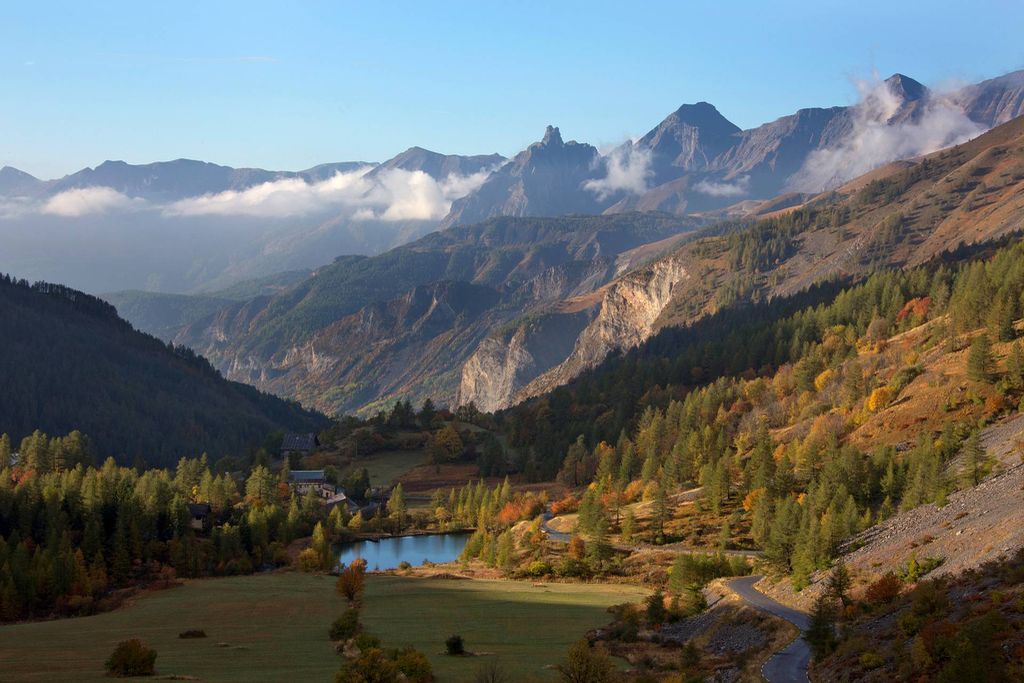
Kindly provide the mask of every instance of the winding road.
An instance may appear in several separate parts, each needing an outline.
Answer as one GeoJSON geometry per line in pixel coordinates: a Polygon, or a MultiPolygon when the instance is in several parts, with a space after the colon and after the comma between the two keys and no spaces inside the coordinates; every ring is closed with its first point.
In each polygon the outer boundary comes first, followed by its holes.
{"type": "Polygon", "coordinates": [[[754,584],[764,577],[758,576],[750,576],[730,580],[727,585],[741,598],[752,606],[786,620],[795,625],[802,633],[785,648],[774,654],[762,667],[762,674],[769,683],[808,683],[808,669],[811,657],[810,648],[801,634],[809,628],[810,617],[806,614],[777,602],[754,588],[754,584]]]}

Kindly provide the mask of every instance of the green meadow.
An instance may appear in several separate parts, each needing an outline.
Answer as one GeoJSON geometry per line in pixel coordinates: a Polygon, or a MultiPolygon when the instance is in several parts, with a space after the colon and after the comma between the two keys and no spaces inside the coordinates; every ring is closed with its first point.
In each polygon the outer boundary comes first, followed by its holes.
{"type": "MultiPolygon", "coordinates": [[[[0,627],[0,679],[7,681],[105,681],[103,662],[119,641],[136,636],[158,651],[158,676],[189,676],[205,681],[330,681],[341,661],[327,638],[327,628],[344,604],[335,594],[333,577],[284,573],[278,574],[192,581],[181,587],[147,594],[118,610],[94,616],[0,627]],[[205,629],[206,639],[178,639],[179,632],[189,629],[205,629]]],[[[570,643],[590,629],[608,622],[607,606],[643,598],[642,589],[626,586],[551,584],[533,584],[522,582],[369,576],[362,619],[367,630],[381,638],[386,646],[415,646],[431,658],[440,683],[466,681],[487,658],[497,658],[516,680],[551,677],[549,666],[560,660],[570,643]],[[445,637],[458,633],[464,637],[467,649],[480,656],[453,658],[443,655],[445,637]]]]}

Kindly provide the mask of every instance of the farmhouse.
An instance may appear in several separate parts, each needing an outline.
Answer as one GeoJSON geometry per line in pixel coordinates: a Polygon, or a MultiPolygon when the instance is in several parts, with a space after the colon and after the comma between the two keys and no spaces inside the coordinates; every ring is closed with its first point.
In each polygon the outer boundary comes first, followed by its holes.
{"type": "Polygon", "coordinates": [[[300,457],[308,455],[319,445],[316,435],[312,433],[287,433],[283,438],[281,448],[281,456],[287,458],[293,455],[300,457]]]}
{"type": "Polygon", "coordinates": [[[332,498],[336,493],[336,487],[327,481],[324,470],[292,470],[289,474],[289,483],[294,494],[300,496],[306,495],[309,491],[313,491],[320,497],[326,499],[332,498]]]}
{"type": "Polygon", "coordinates": [[[190,524],[191,528],[197,531],[205,531],[209,529],[211,522],[211,517],[212,509],[211,505],[204,503],[189,503],[188,507],[190,515],[190,524]]]}

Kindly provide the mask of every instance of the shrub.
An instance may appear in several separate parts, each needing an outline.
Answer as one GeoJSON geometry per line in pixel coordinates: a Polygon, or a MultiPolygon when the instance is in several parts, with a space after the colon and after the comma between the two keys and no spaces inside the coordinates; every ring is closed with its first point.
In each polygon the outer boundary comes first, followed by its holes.
{"type": "Polygon", "coordinates": [[[905,612],[899,615],[896,620],[899,628],[906,638],[910,638],[917,634],[921,626],[921,618],[913,612],[905,612]]]}
{"type": "Polygon", "coordinates": [[[582,681],[589,683],[610,683],[617,678],[615,667],[607,651],[601,643],[593,647],[585,640],[580,640],[571,646],[565,661],[556,667],[561,676],[561,680],[569,682],[582,681]]]}
{"type": "Polygon", "coordinates": [[[540,560],[535,560],[530,563],[526,570],[526,573],[531,576],[538,577],[551,573],[551,566],[546,561],[540,560]]]}
{"type": "Polygon", "coordinates": [[[399,674],[398,668],[395,662],[389,659],[379,647],[364,649],[359,656],[345,664],[335,678],[335,683],[366,683],[372,681],[386,683],[397,682],[399,674]]]}
{"type": "Polygon", "coordinates": [[[859,662],[862,667],[868,670],[878,668],[884,664],[884,660],[882,656],[877,653],[870,651],[862,653],[859,658],[859,662]]]}
{"type": "Polygon", "coordinates": [[[147,648],[138,638],[120,642],[105,664],[107,670],[110,675],[118,677],[143,676],[149,676],[154,674],[154,667],[157,654],[156,650],[147,648]]]}
{"type": "Polygon", "coordinates": [[[411,569],[412,565],[407,561],[401,561],[398,566],[399,570],[405,571],[409,571],[411,569]]]}
{"type": "Polygon", "coordinates": [[[461,635],[455,634],[446,639],[445,643],[447,655],[456,656],[465,655],[465,648],[464,641],[461,635]]]}
{"type": "Polygon", "coordinates": [[[889,572],[866,588],[865,598],[869,603],[878,605],[889,603],[898,596],[902,588],[902,583],[898,576],[892,572],[889,572]]]}
{"type": "Polygon", "coordinates": [[[191,629],[179,633],[179,638],[184,639],[206,638],[207,636],[204,630],[198,629],[191,629]]]}
{"type": "Polygon", "coordinates": [[[412,683],[428,683],[433,680],[433,673],[431,664],[424,654],[412,648],[407,648],[398,652],[395,662],[399,672],[405,675],[406,679],[412,683]]]}
{"type": "Polygon", "coordinates": [[[380,639],[375,636],[364,632],[359,632],[354,639],[354,644],[356,648],[363,652],[374,649],[378,649],[382,647],[380,639]]]}
{"type": "Polygon", "coordinates": [[[512,680],[502,666],[497,661],[491,661],[482,665],[473,677],[473,683],[512,683],[512,680]]]}
{"type": "Polygon", "coordinates": [[[646,610],[646,615],[648,623],[652,625],[659,625],[667,621],[668,613],[664,603],[664,596],[660,591],[653,594],[647,599],[646,610]]]}
{"type": "Polygon", "coordinates": [[[313,548],[306,548],[299,553],[297,560],[297,564],[300,571],[307,573],[318,571],[321,567],[320,556],[313,548]]]}
{"type": "Polygon", "coordinates": [[[355,636],[360,630],[358,611],[352,608],[347,608],[332,624],[329,630],[329,636],[332,641],[338,641],[347,640],[355,636]]]}

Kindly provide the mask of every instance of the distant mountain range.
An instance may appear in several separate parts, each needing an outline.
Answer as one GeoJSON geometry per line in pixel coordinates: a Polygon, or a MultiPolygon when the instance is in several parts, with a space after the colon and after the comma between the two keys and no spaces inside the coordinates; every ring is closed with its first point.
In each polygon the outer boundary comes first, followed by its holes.
{"type": "MultiPolygon", "coordinates": [[[[84,246],[72,239],[47,242],[46,267],[80,268],[101,281],[144,282],[131,290],[203,291],[200,296],[124,291],[108,296],[128,318],[147,331],[197,349],[228,376],[327,411],[371,411],[397,396],[499,408],[560,385],[616,350],[632,347],[664,324],[685,323],[731,298],[756,292],[742,274],[680,248],[700,230],[727,233],[741,221],[779,215],[809,202],[842,201],[851,178],[896,173],[928,152],[961,143],[1024,112],[1023,71],[940,94],[901,74],[866,87],[853,106],[805,109],[750,130],[740,130],[706,102],[682,106],[643,136],[602,154],[590,144],[564,140],[556,127],[508,161],[498,155],[448,156],[415,147],[381,164],[339,163],[291,173],[231,168],[187,161],[139,166],[110,162],[57,181],[37,181],[10,168],[0,172],[0,189],[15,206],[36,205],[69,236],[87,225],[117,227],[84,246]],[[73,217],[71,210],[88,201],[113,203],[116,209],[73,217]]],[[[816,260],[839,258],[815,244],[800,272],[776,271],[770,292],[795,290],[833,273],[860,275],[865,262],[822,269],[816,260]]],[[[861,225],[833,247],[840,253],[858,253],[875,223],[861,225]]],[[[10,253],[17,255],[40,225],[22,217],[31,234],[11,230],[10,253]]],[[[981,235],[998,234],[1007,226],[982,217],[973,199],[968,212],[982,222],[981,235]]],[[[940,205],[909,210],[944,214],[964,201],[959,194],[940,205]]],[[[43,257],[18,259],[31,274],[43,257]]],[[[943,245],[978,237],[950,233],[943,245]]],[[[938,183],[933,193],[950,194],[938,183]]]]}
{"type": "MultiPolygon", "coordinates": [[[[869,92],[856,107],[806,110],[750,131],[739,131],[706,102],[682,107],[642,138],[602,157],[591,145],[563,141],[557,128],[492,172],[477,189],[454,201],[444,230],[372,258],[346,256],[289,285],[228,301],[167,301],[127,292],[110,299],[147,329],[202,351],[227,375],[329,412],[371,411],[397,396],[453,404],[474,401],[480,408],[497,409],[565,383],[612,352],[638,344],[666,324],[686,323],[734,298],[760,291],[742,270],[680,246],[703,235],[696,245],[744,224],[721,219],[780,215],[808,203],[834,202],[855,214],[856,204],[842,169],[859,169],[876,149],[851,139],[861,133],[901,153],[918,148],[923,140],[956,140],[1021,111],[1020,73],[939,97],[911,79],[897,74],[869,92]],[[561,210],[574,216],[544,219],[499,215],[561,210]],[[637,192],[629,166],[639,163],[647,189],[637,192]],[[812,175],[825,193],[792,189],[812,175]],[[686,215],[696,201],[704,211],[686,215]]],[[[836,274],[857,277],[877,262],[876,233],[891,211],[886,209],[838,234],[798,248],[799,269],[771,265],[772,292],[791,292],[836,274]]],[[[913,252],[932,256],[949,244],[1003,234],[1009,224],[981,216],[979,204],[933,180],[936,199],[919,198],[920,208],[899,209],[915,216],[926,213],[940,223],[916,226],[927,243],[913,252]],[[980,222],[973,234],[960,234],[944,216],[960,205],[980,222]]],[[[901,161],[862,177],[885,177],[902,172],[914,161],[901,161]]],[[[899,264],[914,257],[892,247],[885,263],[899,264]]],[[[1000,194],[1000,212],[1012,210],[1011,196],[1000,194]]],[[[866,161],[872,170],[885,156],[866,161]]]]}
{"type": "Polygon", "coordinates": [[[322,266],[339,254],[376,254],[439,228],[472,224],[497,216],[552,216],[653,211],[675,214],[743,214],[751,203],[789,193],[793,200],[837,185],[889,161],[920,155],[968,139],[1024,111],[1024,70],[939,94],[903,74],[863,88],[861,100],[853,106],[805,109],[749,130],[740,130],[707,102],[683,105],[641,137],[602,155],[592,144],[563,140],[558,128],[548,126],[543,138],[508,160],[497,154],[473,156],[443,155],[416,146],[382,163],[351,161],[330,163],[297,172],[230,167],[186,159],[137,165],[111,160],[55,180],[40,180],[11,167],[0,168],[0,227],[6,239],[0,266],[37,279],[57,279],[93,292],[135,289],[173,293],[211,292],[247,279],[322,266]]]}
{"type": "Polygon", "coordinates": [[[549,128],[542,141],[523,150],[472,193],[456,201],[442,225],[469,224],[496,215],[552,215],[653,210],[682,214],[722,209],[741,200],[770,198],[788,190],[812,193],[835,186],[881,164],[955,144],[1024,113],[1024,70],[946,93],[935,93],[913,79],[899,73],[865,91],[862,101],[852,107],[808,108],[749,130],[740,130],[706,101],[680,107],[642,137],[601,156],[593,146],[575,142],[563,143],[558,129],[549,128]],[[873,147],[863,139],[871,138],[901,138],[900,143],[873,147]],[[877,135],[879,128],[892,129],[890,135],[877,135]]]}

